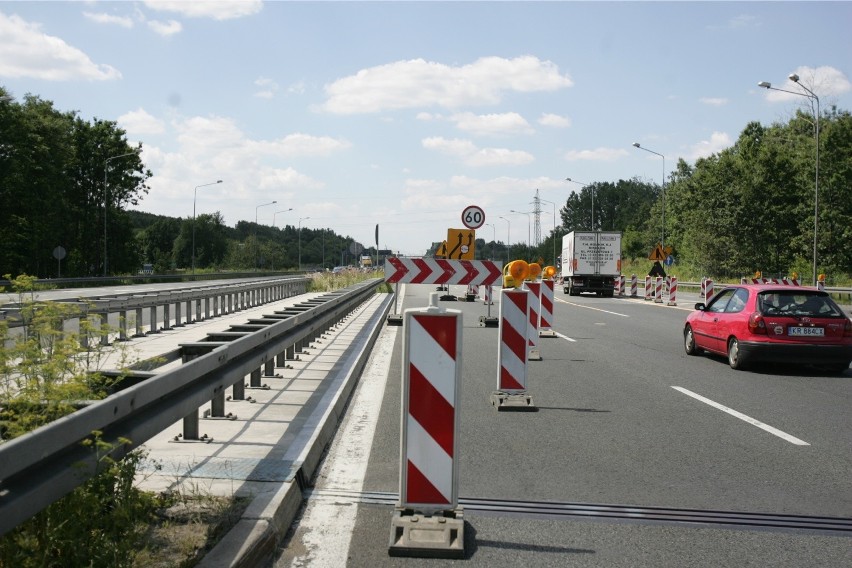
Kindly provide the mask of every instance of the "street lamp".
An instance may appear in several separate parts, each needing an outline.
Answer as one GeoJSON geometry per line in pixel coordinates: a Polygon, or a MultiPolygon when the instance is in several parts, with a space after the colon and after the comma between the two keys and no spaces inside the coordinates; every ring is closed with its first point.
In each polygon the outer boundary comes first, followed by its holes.
{"type": "Polygon", "coordinates": [[[301,257],[301,221],[310,219],[310,217],[299,218],[298,225],[298,257],[299,271],[301,272],[302,268],[301,257]]]}
{"type": "Polygon", "coordinates": [[[540,198],[540,201],[545,201],[543,202],[550,203],[553,207],[553,220],[554,224],[553,235],[553,257],[554,261],[552,266],[556,267],[556,209],[556,205],[554,202],[540,198]]]}
{"type": "Polygon", "coordinates": [[[511,248],[510,239],[510,220],[502,216],[498,218],[502,219],[507,222],[507,263],[510,262],[510,246],[511,248]]]}
{"type": "Polygon", "coordinates": [[[288,208],[288,209],[275,212],[273,215],[273,227],[277,226],[276,225],[275,217],[277,214],[286,212],[293,211],[293,208],[288,208]]]}
{"type": "Polygon", "coordinates": [[[518,214],[525,214],[528,218],[528,242],[527,240],[528,255],[530,254],[531,246],[530,240],[531,228],[531,218],[530,216],[531,212],[522,212],[514,210],[510,210],[510,212],[518,214]]]}
{"type": "Polygon", "coordinates": [[[771,86],[771,83],[764,81],[757,83],[760,87],[805,97],[815,102],[816,104],[814,115],[815,117],[815,142],[816,146],[815,155],[815,184],[814,207],[814,231],[813,254],[813,285],[817,287],[817,241],[818,219],[818,192],[819,170],[819,138],[820,128],[819,124],[820,112],[820,104],[818,96],[812,91],[799,82],[800,78],[795,73],[788,76],[788,79],[792,81],[807,92],[806,93],[791,91],[778,88],[771,86]]]}
{"type": "Polygon", "coordinates": [[[577,184],[581,186],[581,190],[586,187],[590,187],[591,195],[591,223],[590,228],[593,232],[595,230],[594,223],[594,187],[590,186],[587,184],[574,180],[567,176],[566,181],[577,184]]]}
{"type": "Polygon", "coordinates": [[[637,148],[661,157],[663,161],[663,173],[661,190],[662,200],[662,214],[661,237],[661,246],[664,247],[665,223],[665,156],[659,153],[641,146],[638,142],[634,142],[633,146],[637,148]]]}
{"type": "Polygon", "coordinates": [[[192,223],[192,259],[191,264],[192,274],[195,275],[195,231],[196,209],[197,189],[203,187],[222,183],[222,180],[217,180],[217,181],[199,185],[194,188],[193,212],[192,223]]]}
{"type": "Polygon", "coordinates": [[[258,219],[258,211],[260,207],[267,206],[278,203],[274,199],[273,201],[256,206],[256,217],[254,231],[255,229],[255,236],[256,258],[256,270],[259,269],[259,244],[257,235],[258,219]]]}
{"type": "Polygon", "coordinates": [[[109,161],[132,155],[137,155],[136,151],[115,156],[109,157],[105,160],[104,189],[104,248],[103,271],[103,276],[106,277],[108,273],[108,264],[107,260],[108,256],[107,239],[107,221],[108,199],[108,191],[107,174],[109,166],[109,161]]]}

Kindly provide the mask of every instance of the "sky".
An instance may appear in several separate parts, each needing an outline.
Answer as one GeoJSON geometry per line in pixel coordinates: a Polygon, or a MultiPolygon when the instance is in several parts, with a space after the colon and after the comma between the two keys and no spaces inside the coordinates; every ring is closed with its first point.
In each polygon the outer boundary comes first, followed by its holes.
{"type": "Polygon", "coordinates": [[[244,0],[240,1],[0,2],[0,84],[19,102],[28,93],[53,102],[58,111],[76,111],[82,119],[116,121],[132,145],[141,143],[143,163],[154,173],[138,210],[177,217],[220,211],[229,227],[241,220],[331,230],[372,247],[379,224],[379,248],[418,257],[452,228],[464,228],[460,213],[471,204],[483,208],[486,222],[475,235],[488,241],[536,244],[536,217],[542,240],[554,228],[554,214],[582,184],[637,178],[659,185],[681,159],[691,163],[732,146],[748,122],[785,122],[799,109],[811,110],[807,97],[757,87],[764,80],[781,89],[804,92],[787,77],[793,72],[819,97],[822,108],[852,109],[852,2],[297,2],[244,0]],[[536,193],[540,198],[540,215],[534,214],[536,193]]]}

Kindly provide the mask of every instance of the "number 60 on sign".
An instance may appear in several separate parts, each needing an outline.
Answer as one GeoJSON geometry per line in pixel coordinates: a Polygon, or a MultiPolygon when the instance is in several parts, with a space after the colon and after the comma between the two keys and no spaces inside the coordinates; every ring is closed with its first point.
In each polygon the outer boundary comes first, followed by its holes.
{"type": "Polygon", "coordinates": [[[481,207],[473,205],[469,205],[463,211],[461,217],[464,226],[470,229],[477,229],[484,225],[485,215],[481,207]]]}

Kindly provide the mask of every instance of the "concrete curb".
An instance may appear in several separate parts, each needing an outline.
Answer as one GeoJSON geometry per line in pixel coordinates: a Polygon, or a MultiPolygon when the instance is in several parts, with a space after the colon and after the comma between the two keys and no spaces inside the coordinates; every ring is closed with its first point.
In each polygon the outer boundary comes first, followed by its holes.
{"type": "Polygon", "coordinates": [[[271,558],[278,545],[286,535],[300,508],[303,500],[303,488],[299,486],[313,478],[326,448],[335,434],[349,399],[368,359],[372,348],[382,329],[393,300],[393,294],[385,294],[381,304],[359,335],[363,339],[360,349],[348,358],[339,376],[329,379],[339,384],[324,395],[323,401],[305,427],[314,426],[311,438],[294,462],[294,467],[299,468],[295,479],[281,484],[277,490],[256,496],[243,514],[241,519],[215,547],[205,555],[198,564],[199,568],[251,568],[260,566],[271,558]]]}

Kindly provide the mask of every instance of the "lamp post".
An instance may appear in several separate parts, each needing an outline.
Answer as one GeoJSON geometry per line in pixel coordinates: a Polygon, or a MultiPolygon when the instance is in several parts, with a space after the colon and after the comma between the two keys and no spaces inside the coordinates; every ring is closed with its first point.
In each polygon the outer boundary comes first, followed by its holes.
{"type": "Polygon", "coordinates": [[[634,142],[633,146],[637,148],[661,157],[663,161],[663,173],[661,190],[662,200],[662,214],[661,237],[661,246],[664,247],[665,223],[665,156],[657,152],[641,146],[639,142],[634,142]]]}
{"type": "Polygon", "coordinates": [[[310,217],[299,218],[298,227],[298,257],[299,271],[301,272],[302,268],[301,257],[301,221],[310,219],[310,217]]]}
{"type": "Polygon", "coordinates": [[[591,197],[591,221],[590,230],[595,231],[594,222],[594,187],[592,187],[587,184],[574,180],[567,176],[566,181],[577,184],[581,186],[581,190],[586,187],[590,187],[591,197]]]}
{"type": "Polygon", "coordinates": [[[528,218],[528,237],[527,246],[528,250],[527,254],[530,255],[531,246],[530,242],[531,228],[531,221],[530,212],[522,212],[514,210],[510,210],[510,212],[518,214],[525,214],[528,218]]]}
{"type": "Polygon", "coordinates": [[[105,278],[108,274],[108,258],[107,235],[107,221],[108,199],[108,190],[107,175],[110,161],[132,155],[137,155],[136,151],[106,158],[105,162],[104,185],[104,246],[103,269],[103,275],[105,278]]]}
{"type": "Polygon", "coordinates": [[[492,228],[493,237],[491,251],[491,256],[493,261],[494,253],[494,248],[496,245],[496,229],[494,224],[490,223],[485,223],[486,226],[491,226],[492,228]]]}
{"type": "Polygon", "coordinates": [[[552,266],[556,267],[556,223],[556,205],[554,202],[540,198],[540,201],[545,201],[543,202],[550,203],[553,207],[553,220],[554,224],[553,235],[553,257],[554,261],[552,266]]]}
{"type": "Polygon", "coordinates": [[[217,181],[199,185],[194,188],[193,212],[192,223],[192,243],[191,264],[192,274],[195,275],[195,229],[196,211],[197,189],[208,186],[222,183],[222,180],[217,180],[217,181]]]}
{"type": "Polygon", "coordinates": [[[259,268],[259,244],[257,235],[258,217],[258,211],[260,207],[267,206],[278,203],[274,199],[273,201],[256,206],[255,234],[256,258],[255,267],[257,271],[259,268]]]}
{"type": "Polygon", "coordinates": [[[510,223],[509,219],[506,218],[502,216],[498,218],[502,219],[507,222],[507,263],[510,262],[510,223]]]}
{"type": "Polygon", "coordinates": [[[819,138],[820,128],[819,124],[820,114],[820,104],[818,96],[812,91],[799,82],[801,80],[796,73],[788,75],[788,79],[792,81],[807,92],[806,93],[791,91],[778,88],[771,86],[771,83],[764,81],[757,83],[760,87],[796,95],[804,97],[815,102],[816,104],[814,111],[815,123],[815,182],[814,205],[814,229],[813,252],[813,286],[817,286],[817,247],[818,215],[818,193],[819,171],[819,138]]]}

